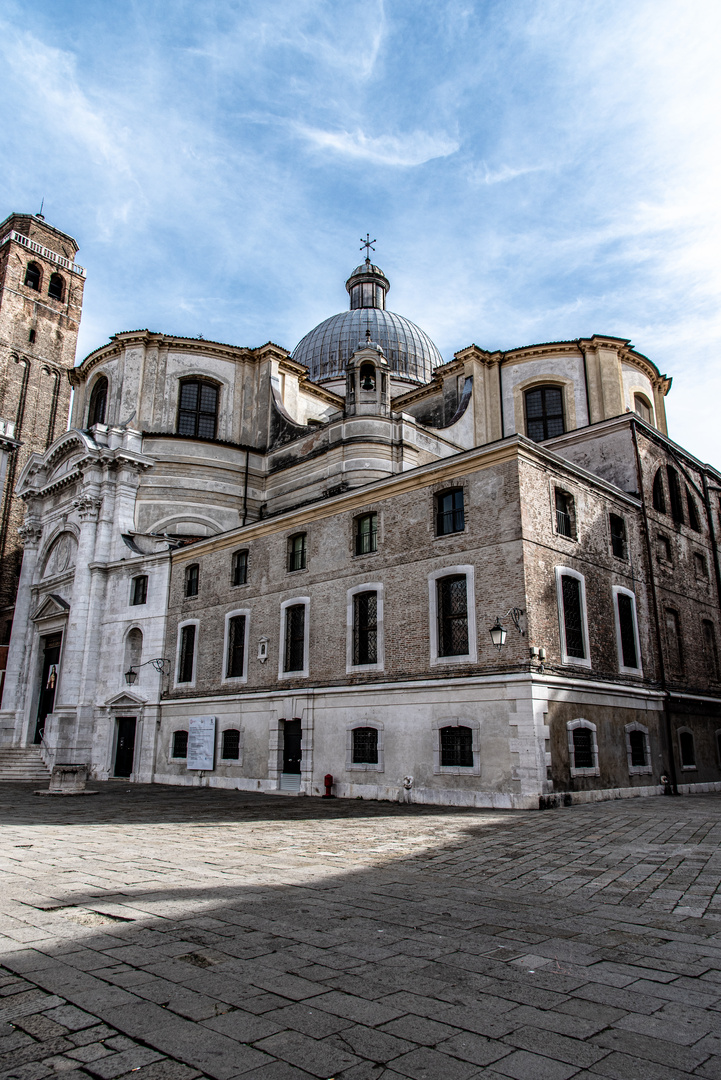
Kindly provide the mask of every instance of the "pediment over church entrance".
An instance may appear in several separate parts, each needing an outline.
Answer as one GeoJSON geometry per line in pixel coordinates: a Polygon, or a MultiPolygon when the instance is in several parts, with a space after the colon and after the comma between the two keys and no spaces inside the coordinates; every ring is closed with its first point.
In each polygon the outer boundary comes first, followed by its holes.
{"type": "Polygon", "coordinates": [[[132,708],[136,709],[142,707],[147,703],[146,699],[127,691],[124,691],[106,700],[105,705],[111,708],[132,708]]]}
{"type": "Polygon", "coordinates": [[[58,594],[51,593],[44,596],[35,612],[31,617],[34,622],[59,616],[64,616],[68,613],[70,606],[68,602],[58,594]]]}

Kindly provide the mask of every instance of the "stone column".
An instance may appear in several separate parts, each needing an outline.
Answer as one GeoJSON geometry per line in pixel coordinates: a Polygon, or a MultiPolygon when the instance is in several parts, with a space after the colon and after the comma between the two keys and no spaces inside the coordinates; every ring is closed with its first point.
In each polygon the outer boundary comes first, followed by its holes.
{"type": "Polygon", "coordinates": [[[84,493],[74,500],[73,506],[80,518],[80,532],[66,637],[63,647],[61,667],[54,712],[70,709],[74,711],[79,701],[79,694],[85,649],[87,621],[90,606],[91,564],[94,560],[97,524],[101,501],[96,495],[84,493]]]}
{"type": "Polygon", "coordinates": [[[31,588],[35,575],[42,530],[38,520],[29,508],[25,524],[17,532],[24,545],[24,553],[15,608],[12,634],[8,657],[0,716],[0,743],[15,742],[19,741],[22,725],[22,712],[27,685],[27,660],[30,655],[34,627],[30,619],[32,596],[31,588]]]}

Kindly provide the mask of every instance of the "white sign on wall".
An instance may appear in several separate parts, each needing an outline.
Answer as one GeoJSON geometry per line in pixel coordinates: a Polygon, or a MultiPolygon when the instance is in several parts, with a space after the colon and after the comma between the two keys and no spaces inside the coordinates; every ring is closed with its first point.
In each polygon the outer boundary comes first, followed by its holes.
{"type": "Polygon", "coordinates": [[[189,719],[187,760],[186,769],[191,770],[214,770],[215,735],[216,721],[216,716],[202,716],[189,719]]]}

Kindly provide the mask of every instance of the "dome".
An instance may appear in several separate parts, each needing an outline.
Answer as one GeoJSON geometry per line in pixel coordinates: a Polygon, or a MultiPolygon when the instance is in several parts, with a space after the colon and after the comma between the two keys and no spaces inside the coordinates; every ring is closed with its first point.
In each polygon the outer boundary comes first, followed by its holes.
{"type": "Polygon", "coordinates": [[[303,338],[292,353],[292,358],[309,369],[310,378],[317,382],[345,376],[345,364],[362,343],[366,343],[366,332],[370,331],[372,341],[382,349],[391,374],[408,381],[423,383],[431,379],[434,368],[442,364],[443,360],[437,348],[425,332],[408,319],[385,309],[385,296],[391,286],[381,269],[367,261],[355,269],[345,284],[350,295],[351,309],[326,319],[303,338]]]}

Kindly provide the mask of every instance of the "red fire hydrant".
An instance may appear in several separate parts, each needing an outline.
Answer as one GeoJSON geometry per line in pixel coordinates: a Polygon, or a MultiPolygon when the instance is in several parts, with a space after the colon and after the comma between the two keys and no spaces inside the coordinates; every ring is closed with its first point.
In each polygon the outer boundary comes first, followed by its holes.
{"type": "Polygon", "coordinates": [[[332,794],[331,789],[333,785],[333,774],[326,774],[324,778],[325,789],[325,793],[321,798],[333,798],[336,797],[332,794]]]}

